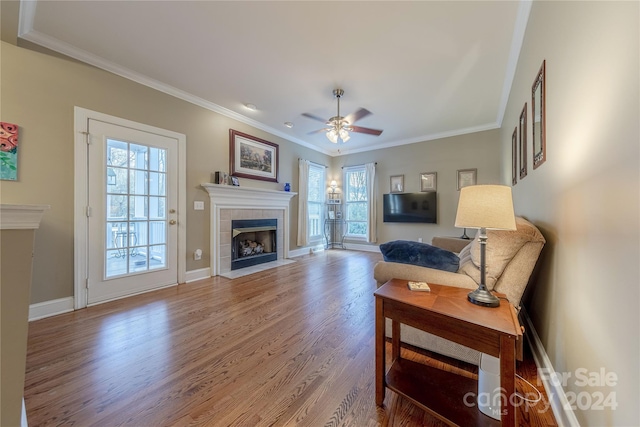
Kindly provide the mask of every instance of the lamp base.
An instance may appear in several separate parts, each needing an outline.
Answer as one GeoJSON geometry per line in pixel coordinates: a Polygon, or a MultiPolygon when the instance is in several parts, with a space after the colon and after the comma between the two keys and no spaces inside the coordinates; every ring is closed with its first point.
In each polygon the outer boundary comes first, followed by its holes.
{"type": "Polygon", "coordinates": [[[483,306],[490,307],[498,307],[500,304],[500,300],[489,291],[485,288],[479,288],[474,291],[468,294],[468,299],[471,303],[483,306]]]}

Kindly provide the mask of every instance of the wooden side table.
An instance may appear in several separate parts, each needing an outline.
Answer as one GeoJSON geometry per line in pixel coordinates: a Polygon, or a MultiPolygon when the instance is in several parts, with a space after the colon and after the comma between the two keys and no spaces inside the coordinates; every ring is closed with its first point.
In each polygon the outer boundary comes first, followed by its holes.
{"type": "Polygon", "coordinates": [[[514,307],[503,298],[498,308],[491,308],[475,305],[467,301],[468,289],[430,284],[431,292],[410,291],[406,280],[392,279],[374,293],[376,300],[376,404],[382,406],[387,387],[403,396],[444,422],[461,426],[506,426],[511,427],[516,425],[516,413],[514,405],[516,356],[521,357],[522,333],[514,307]],[[475,380],[405,359],[400,358],[400,323],[411,326],[499,358],[501,374],[500,379],[506,403],[502,408],[502,423],[481,413],[476,404],[477,384],[475,380]],[[385,376],[385,318],[392,319],[392,364],[385,376]]]}

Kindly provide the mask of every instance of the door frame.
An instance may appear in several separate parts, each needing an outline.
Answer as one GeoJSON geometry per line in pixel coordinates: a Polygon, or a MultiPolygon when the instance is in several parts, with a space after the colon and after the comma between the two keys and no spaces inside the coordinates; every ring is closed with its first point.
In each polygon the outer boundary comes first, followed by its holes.
{"type": "Polygon", "coordinates": [[[186,141],[186,135],[94,111],[75,106],[74,111],[74,274],[74,310],[87,307],[88,294],[87,289],[88,267],[88,184],[88,123],[90,119],[111,123],[120,126],[127,127],[176,139],[178,143],[178,169],[177,173],[178,185],[178,206],[177,279],[177,283],[185,283],[186,271],[186,141]]]}

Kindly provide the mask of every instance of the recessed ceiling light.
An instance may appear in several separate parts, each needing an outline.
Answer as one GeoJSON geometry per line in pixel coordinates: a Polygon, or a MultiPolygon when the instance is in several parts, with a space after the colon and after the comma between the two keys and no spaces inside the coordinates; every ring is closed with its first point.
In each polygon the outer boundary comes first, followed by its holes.
{"type": "Polygon", "coordinates": [[[294,126],[295,125],[291,122],[285,122],[284,125],[288,128],[293,128],[294,126]]]}
{"type": "Polygon", "coordinates": [[[257,106],[255,104],[249,103],[245,103],[244,106],[248,109],[253,111],[257,110],[257,106]]]}

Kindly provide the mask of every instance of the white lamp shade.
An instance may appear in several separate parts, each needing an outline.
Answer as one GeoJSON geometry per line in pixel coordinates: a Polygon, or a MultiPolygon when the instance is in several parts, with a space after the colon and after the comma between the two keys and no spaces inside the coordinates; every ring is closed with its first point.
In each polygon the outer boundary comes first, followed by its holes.
{"type": "Polygon", "coordinates": [[[516,226],[512,198],[511,188],[507,186],[495,185],[474,185],[461,188],[455,224],[456,227],[473,228],[480,228],[504,230],[515,230],[516,226]]]}

